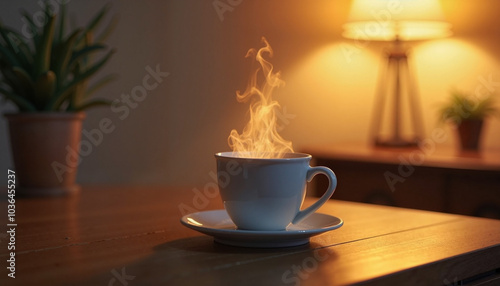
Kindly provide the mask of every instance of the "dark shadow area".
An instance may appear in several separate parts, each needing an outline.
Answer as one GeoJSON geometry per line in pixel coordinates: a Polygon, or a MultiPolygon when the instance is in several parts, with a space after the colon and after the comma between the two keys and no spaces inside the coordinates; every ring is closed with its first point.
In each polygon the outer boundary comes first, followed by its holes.
{"type": "MultiPolygon", "coordinates": [[[[212,237],[206,236],[195,236],[171,241],[155,246],[151,255],[127,265],[116,265],[114,273],[127,278],[129,285],[261,285],[264,281],[270,285],[280,285],[308,277],[321,267],[323,262],[337,259],[336,253],[322,245],[315,243],[310,243],[300,246],[284,248],[249,248],[229,246],[214,242],[212,237]]],[[[110,272],[99,274],[77,285],[122,285],[110,269],[110,272]],[[116,279],[116,283],[111,283],[110,279],[116,279]]]]}

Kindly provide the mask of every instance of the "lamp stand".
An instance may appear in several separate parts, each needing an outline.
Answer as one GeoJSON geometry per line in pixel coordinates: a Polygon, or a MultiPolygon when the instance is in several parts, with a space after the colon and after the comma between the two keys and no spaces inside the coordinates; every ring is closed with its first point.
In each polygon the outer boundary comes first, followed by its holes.
{"type": "Polygon", "coordinates": [[[422,137],[423,133],[420,104],[418,99],[418,95],[414,86],[408,63],[408,56],[407,51],[402,48],[400,40],[395,40],[393,49],[387,53],[387,68],[381,72],[377,94],[374,109],[374,114],[371,139],[372,138],[374,146],[397,147],[409,147],[416,146],[422,137]],[[381,126],[389,92],[387,88],[388,82],[392,77],[394,81],[394,86],[392,102],[392,110],[391,131],[388,137],[381,136],[381,126]],[[403,116],[408,115],[411,122],[410,126],[412,130],[410,138],[402,134],[403,116]],[[406,83],[407,91],[407,98],[403,98],[402,87],[406,83]],[[404,102],[407,102],[409,115],[402,109],[404,102]]]}

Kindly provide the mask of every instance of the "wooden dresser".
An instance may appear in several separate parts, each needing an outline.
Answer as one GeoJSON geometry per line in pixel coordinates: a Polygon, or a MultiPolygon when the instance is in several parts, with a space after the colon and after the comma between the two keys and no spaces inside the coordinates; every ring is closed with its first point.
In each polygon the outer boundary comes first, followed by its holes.
{"type": "MultiPolygon", "coordinates": [[[[313,155],[314,164],[330,167],[336,174],[339,181],[336,193],[333,195],[333,199],[363,202],[451,213],[496,218],[500,219],[500,151],[487,151],[461,153],[453,149],[433,148],[424,149],[416,148],[387,148],[375,147],[358,144],[346,144],[342,145],[332,145],[304,146],[301,151],[313,155]]],[[[315,195],[321,195],[322,190],[326,189],[327,180],[319,175],[313,185],[315,195]]]]}

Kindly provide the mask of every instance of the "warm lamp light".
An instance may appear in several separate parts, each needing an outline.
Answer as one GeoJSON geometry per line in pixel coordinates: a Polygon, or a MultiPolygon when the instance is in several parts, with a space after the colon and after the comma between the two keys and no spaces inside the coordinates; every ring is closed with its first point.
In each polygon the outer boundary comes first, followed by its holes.
{"type": "Polygon", "coordinates": [[[348,20],[344,27],[343,37],[354,39],[392,41],[398,39],[403,41],[428,39],[444,37],[451,35],[451,25],[445,21],[441,8],[437,0],[354,0],[348,20]]]}
{"type": "Polygon", "coordinates": [[[400,46],[402,41],[421,40],[445,37],[451,35],[451,25],[445,21],[439,2],[435,0],[354,0],[352,4],[350,14],[347,22],[344,26],[343,37],[364,41],[393,41],[393,48],[386,54],[387,60],[387,71],[381,75],[373,120],[372,136],[375,145],[388,146],[408,146],[417,145],[423,134],[418,98],[415,88],[412,86],[413,82],[408,65],[408,52],[400,46]],[[380,125],[382,120],[384,107],[388,100],[385,87],[389,82],[394,84],[394,96],[392,100],[393,117],[392,124],[392,133],[387,139],[380,136],[380,125]],[[401,131],[403,124],[402,115],[406,113],[402,107],[403,102],[407,102],[413,129],[412,138],[404,138],[401,131]],[[409,88],[407,92],[408,98],[403,98],[402,87],[404,83],[409,88]]]}

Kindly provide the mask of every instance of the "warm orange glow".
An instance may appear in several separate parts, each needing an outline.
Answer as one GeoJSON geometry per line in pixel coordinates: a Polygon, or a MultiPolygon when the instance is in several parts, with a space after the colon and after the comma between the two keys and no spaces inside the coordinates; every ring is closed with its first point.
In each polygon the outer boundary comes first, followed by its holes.
{"type": "Polygon", "coordinates": [[[246,89],[243,93],[237,91],[237,100],[240,102],[247,102],[250,98],[258,97],[251,103],[249,111],[250,115],[250,120],[244,129],[241,135],[234,129],[231,132],[228,140],[233,152],[245,152],[245,157],[260,158],[279,158],[283,157],[284,153],[293,152],[292,143],[283,139],[277,132],[277,122],[276,109],[280,107],[279,103],[272,99],[272,93],[274,89],[284,84],[280,77],[280,72],[273,73],[273,65],[262,57],[266,53],[272,58],[273,52],[269,44],[265,38],[261,38],[266,46],[257,51],[251,48],[247,53],[246,57],[252,57],[255,53],[255,58],[259,63],[262,68],[257,68],[251,77],[246,89]],[[258,87],[257,78],[261,70],[265,78],[261,87],[258,87]]]}
{"type": "Polygon", "coordinates": [[[364,142],[367,136],[373,102],[373,91],[376,86],[377,73],[380,60],[379,52],[365,46],[357,46],[347,41],[345,42],[337,42],[322,46],[315,50],[310,52],[287,71],[287,86],[278,91],[278,96],[286,92],[286,96],[281,101],[282,106],[286,106],[287,110],[293,111],[295,117],[294,124],[287,125],[282,132],[285,137],[293,139],[294,147],[296,148],[306,145],[336,142],[364,142]]]}
{"type": "Polygon", "coordinates": [[[343,36],[347,38],[367,40],[374,40],[391,41],[396,39],[405,40],[417,40],[444,37],[451,35],[451,25],[445,21],[441,8],[437,0],[390,0],[354,0],[348,21],[344,26],[344,31],[343,36]]]}
{"type": "MultiPolygon", "coordinates": [[[[287,70],[287,86],[277,90],[276,96],[287,95],[279,102],[295,115],[294,123],[285,127],[281,134],[293,141],[295,149],[316,144],[355,142],[369,143],[368,136],[377,85],[378,73],[385,66],[385,59],[380,57],[384,45],[375,43],[361,43],[345,40],[322,46],[303,57],[287,70]],[[304,103],[306,95],[308,104],[304,103]]],[[[485,50],[467,40],[454,37],[415,43],[410,50],[414,76],[418,79],[418,89],[422,106],[425,135],[427,139],[435,128],[445,128],[447,141],[440,143],[443,147],[453,147],[457,143],[453,129],[447,125],[439,125],[439,109],[453,88],[482,93],[492,88],[500,90],[500,75],[498,71],[500,60],[495,57],[494,51],[485,50]]],[[[483,134],[485,149],[498,149],[500,140],[500,120],[492,116],[488,121],[483,134]]],[[[498,103],[500,107],[500,97],[498,103]]]]}

